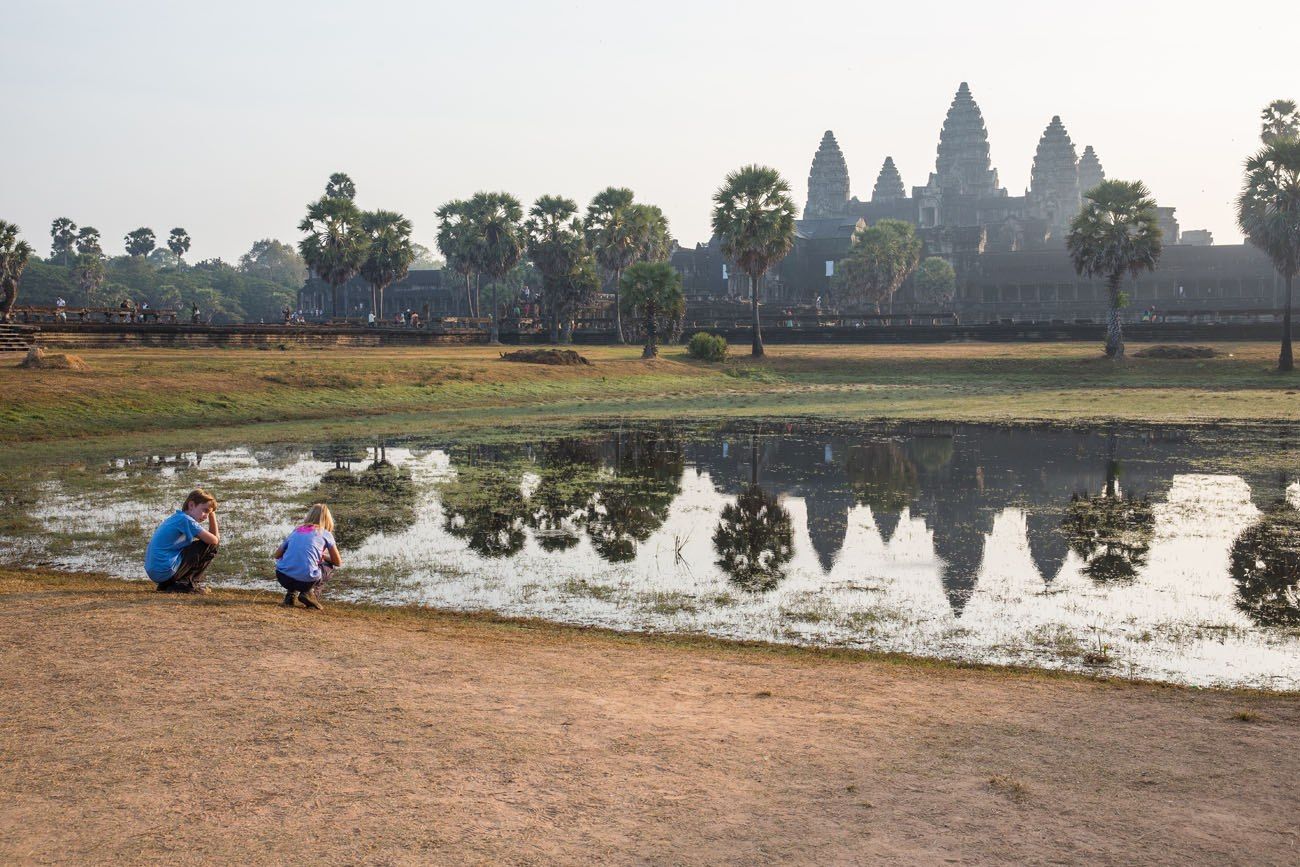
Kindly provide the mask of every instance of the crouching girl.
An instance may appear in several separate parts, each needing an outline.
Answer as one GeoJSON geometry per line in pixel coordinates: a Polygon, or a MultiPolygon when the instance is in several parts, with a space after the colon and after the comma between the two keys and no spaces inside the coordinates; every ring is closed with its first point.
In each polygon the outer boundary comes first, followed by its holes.
{"type": "Polygon", "coordinates": [[[276,562],[276,578],[286,592],[282,605],[293,607],[295,594],[300,602],[309,609],[322,610],[321,590],[334,569],[343,564],[333,535],[334,521],[328,506],[322,503],[312,505],[302,525],[296,528],[277,549],[274,555],[276,562]]]}

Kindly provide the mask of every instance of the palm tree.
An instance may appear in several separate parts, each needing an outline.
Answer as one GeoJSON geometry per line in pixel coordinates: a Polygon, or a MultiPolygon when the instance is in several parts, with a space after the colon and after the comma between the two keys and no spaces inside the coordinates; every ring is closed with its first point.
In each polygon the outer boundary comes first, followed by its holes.
{"type": "Polygon", "coordinates": [[[608,187],[594,197],[588,207],[584,224],[587,243],[602,268],[613,277],[616,339],[619,343],[625,342],[621,322],[621,307],[619,301],[619,290],[622,271],[637,259],[639,245],[637,229],[634,220],[633,205],[634,193],[628,188],[608,187]]]}
{"type": "Polygon", "coordinates": [[[1247,161],[1244,187],[1238,198],[1238,224],[1250,242],[1266,253],[1285,282],[1286,290],[1282,339],[1278,371],[1293,370],[1291,319],[1293,282],[1300,265],[1300,138],[1292,136],[1277,139],[1247,161]]]}
{"type": "Polygon", "coordinates": [[[102,256],[101,237],[99,230],[92,226],[82,226],[77,234],[76,249],[79,255],[102,256]]]}
{"type": "Polygon", "coordinates": [[[460,274],[465,279],[467,309],[467,316],[477,316],[477,306],[472,287],[472,278],[475,273],[475,261],[473,253],[473,228],[468,201],[457,199],[443,204],[436,212],[439,223],[436,239],[437,246],[446,259],[448,267],[460,274]]]}
{"type": "Polygon", "coordinates": [[[60,217],[52,221],[50,232],[52,240],[52,257],[61,257],[65,266],[69,264],[69,259],[77,239],[77,226],[70,218],[60,217]]]}
{"type": "Polygon", "coordinates": [[[306,217],[299,223],[299,230],[307,233],[307,237],[299,242],[299,251],[313,273],[332,288],[332,317],[340,316],[339,288],[358,273],[367,255],[367,238],[361,224],[361,214],[350,198],[326,196],[308,206],[306,217]]]}
{"type": "Polygon", "coordinates": [[[632,221],[637,243],[636,261],[645,262],[656,262],[667,261],[671,254],[675,242],[671,235],[667,218],[659,207],[647,204],[633,204],[632,209],[632,221]]]}
{"type": "Polygon", "coordinates": [[[152,229],[145,227],[140,227],[128,233],[124,237],[125,250],[129,256],[147,257],[156,247],[156,236],[152,229]]]}
{"type": "Polygon", "coordinates": [[[171,230],[167,242],[167,246],[172,253],[176,256],[178,268],[183,264],[183,255],[190,249],[191,243],[191,239],[188,233],[184,228],[176,227],[171,230]]]}
{"type": "Polygon", "coordinates": [[[497,296],[499,283],[518,263],[524,251],[524,240],[521,222],[523,215],[521,204],[513,195],[502,192],[479,192],[472,197],[469,204],[473,243],[473,254],[476,270],[490,278],[492,290],[490,328],[490,342],[499,344],[499,313],[497,296]]]}
{"type": "Polygon", "coordinates": [[[722,186],[713,196],[712,229],[722,240],[722,251],[749,277],[753,323],[752,356],[764,355],[760,327],[758,294],[760,281],[768,269],[786,256],[795,242],[795,205],[789,194],[790,186],[775,169],[765,166],[749,165],[727,175],[722,186]]]}
{"type": "Polygon", "coordinates": [[[528,255],[543,279],[542,300],[546,314],[552,344],[558,343],[560,318],[564,306],[563,299],[567,282],[586,254],[582,223],[577,217],[577,203],[573,200],[556,196],[544,195],[536,201],[524,226],[528,255]]]}
{"type": "Polygon", "coordinates": [[[631,265],[623,274],[621,300],[628,315],[643,319],[646,340],[642,358],[652,358],[658,355],[658,331],[661,324],[667,325],[684,314],[685,304],[680,275],[670,264],[663,262],[639,262],[631,265]]]}
{"type": "Polygon", "coordinates": [[[368,240],[367,256],[360,269],[361,274],[371,286],[371,307],[377,319],[383,319],[383,291],[395,281],[403,280],[407,275],[415,254],[411,244],[412,224],[407,218],[396,212],[380,210],[362,214],[362,226],[368,240]]]}
{"type": "Polygon", "coordinates": [[[81,293],[83,301],[88,304],[94,303],[98,292],[105,279],[105,269],[101,255],[94,253],[81,253],[76,257],[70,269],[71,274],[81,293]]]}
{"type": "Polygon", "coordinates": [[[1261,139],[1265,145],[1271,144],[1280,139],[1297,137],[1300,133],[1300,113],[1294,100],[1279,99],[1272,102],[1261,112],[1261,139]]]}
{"type": "Polygon", "coordinates": [[[1108,294],[1108,319],[1105,355],[1115,360],[1123,360],[1124,350],[1120,310],[1126,301],[1119,288],[1126,273],[1136,275],[1144,270],[1154,270],[1162,252],[1162,233],[1158,225],[1155,201],[1143,183],[1106,180],[1086,192],[1084,207],[1072,221],[1067,246],[1074,268],[1079,275],[1101,276],[1106,279],[1108,294]]]}
{"type": "Polygon", "coordinates": [[[330,175],[325,190],[325,197],[330,198],[339,198],[351,201],[355,199],[356,193],[356,185],[346,173],[337,172],[330,175]]]}
{"type": "Polygon", "coordinates": [[[33,250],[29,244],[18,237],[20,230],[15,224],[0,220],[0,322],[6,322],[11,319],[13,307],[16,301],[21,277],[33,250]]]}

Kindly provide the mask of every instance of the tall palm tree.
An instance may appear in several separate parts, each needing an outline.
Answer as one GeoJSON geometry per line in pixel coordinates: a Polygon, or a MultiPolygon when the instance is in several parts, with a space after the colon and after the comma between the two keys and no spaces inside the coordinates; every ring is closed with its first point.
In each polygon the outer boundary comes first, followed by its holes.
{"type": "Polygon", "coordinates": [[[684,313],[685,304],[680,275],[670,264],[663,262],[637,262],[628,267],[623,276],[621,300],[630,316],[642,318],[646,340],[642,357],[649,359],[657,356],[659,327],[672,322],[684,313]]]}
{"type": "Polygon", "coordinates": [[[625,342],[622,327],[619,290],[622,271],[637,259],[639,245],[633,210],[634,193],[628,188],[609,187],[597,194],[589,204],[584,222],[587,244],[594,254],[599,265],[613,277],[616,340],[620,343],[625,342]]]}
{"type": "Polygon", "coordinates": [[[577,203],[573,200],[557,196],[545,195],[538,199],[529,212],[529,217],[524,226],[528,256],[542,277],[543,283],[542,301],[548,322],[551,343],[558,343],[560,318],[564,308],[563,297],[570,277],[586,253],[582,223],[577,217],[577,203]]]}
{"type": "Polygon", "coordinates": [[[474,242],[473,247],[476,270],[489,278],[492,291],[490,327],[490,342],[499,344],[499,319],[498,298],[499,282],[520,262],[524,249],[524,236],[521,224],[523,216],[522,206],[514,196],[503,192],[478,192],[470,199],[470,209],[474,242]]]}
{"type": "Polygon", "coordinates": [[[363,213],[362,226],[368,240],[367,255],[359,271],[371,287],[371,307],[377,319],[383,319],[383,291],[393,283],[406,277],[415,254],[411,244],[412,223],[401,214],[390,211],[379,210],[363,213]]]}
{"type": "Polygon", "coordinates": [[[712,229],[722,239],[722,251],[749,277],[752,315],[752,356],[762,356],[764,352],[760,328],[758,291],[761,280],[768,269],[786,256],[793,246],[795,238],[795,205],[790,195],[790,186],[774,168],[757,165],[748,165],[727,175],[722,186],[713,196],[712,229]]]}
{"type": "Polygon", "coordinates": [[[81,253],[74,260],[70,270],[71,274],[79,289],[84,303],[89,304],[95,303],[97,294],[105,279],[105,270],[102,257],[95,253],[81,253]]]}
{"type": "Polygon", "coordinates": [[[156,237],[154,231],[147,227],[140,227],[124,235],[125,250],[129,256],[147,257],[156,247],[156,237]]]}
{"type": "Polygon", "coordinates": [[[1238,198],[1238,224],[1250,242],[1266,253],[1285,282],[1286,290],[1281,348],[1278,367],[1279,371],[1293,370],[1291,328],[1292,294],[1294,279],[1300,266],[1300,138],[1291,136],[1277,139],[1246,161],[1244,187],[1238,198]]]}
{"type": "Polygon", "coordinates": [[[1086,193],[1084,207],[1072,221],[1067,243],[1067,248],[1076,272],[1082,275],[1105,277],[1108,294],[1108,319],[1105,355],[1117,361],[1124,357],[1124,349],[1120,311],[1125,301],[1119,287],[1125,275],[1154,270],[1162,252],[1162,233],[1158,225],[1155,201],[1143,183],[1106,179],[1086,193]]]}
{"type": "Polygon", "coordinates": [[[32,247],[25,241],[19,238],[20,228],[15,224],[0,220],[0,322],[8,322],[12,315],[12,310],[17,298],[21,276],[33,251],[32,247]]]}
{"type": "Polygon", "coordinates": [[[101,236],[99,230],[92,226],[82,226],[77,234],[76,243],[77,253],[81,255],[102,256],[101,236]]]}
{"type": "Polygon", "coordinates": [[[636,261],[645,262],[660,262],[669,260],[674,243],[667,218],[658,206],[637,203],[632,206],[632,221],[637,243],[636,261]]]}
{"type": "Polygon", "coordinates": [[[190,249],[191,243],[191,239],[188,233],[184,228],[176,227],[171,230],[166,243],[168,248],[176,257],[178,267],[183,264],[183,256],[190,249]]]}
{"type": "Polygon", "coordinates": [[[439,222],[436,238],[437,246],[446,259],[448,267],[460,274],[465,279],[467,314],[472,317],[478,315],[472,287],[472,278],[475,272],[475,262],[473,246],[473,227],[468,200],[455,199],[444,204],[435,212],[439,222]]]}
{"type": "Polygon", "coordinates": [[[337,172],[330,175],[325,190],[325,197],[330,198],[341,198],[350,201],[354,200],[356,195],[356,185],[347,173],[337,172]]]}
{"type": "Polygon", "coordinates": [[[1271,144],[1279,139],[1297,137],[1300,133],[1300,113],[1294,100],[1278,99],[1270,103],[1261,113],[1261,139],[1264,144],[1271,144]]]}
{"type": "Polygon", "coordinates": [[[64,265],[68,265],[77,239],[77,226],[70,218],[60,217],[52,221],[50,232],[52,240],[52,257],[61,257],[64,265]]]}
{"type": "Polygon", "coordinates": [[[332,301],[332,317],[340,316],[340,287],[358,274],[367,254],[367,238],[361,224],[361,214],[350,198],[326,196],[308,206],[306,215],[299,225],[299,230],[308,234],[299,244],[299,251],[314,274],[331,287],[332,301]]]}

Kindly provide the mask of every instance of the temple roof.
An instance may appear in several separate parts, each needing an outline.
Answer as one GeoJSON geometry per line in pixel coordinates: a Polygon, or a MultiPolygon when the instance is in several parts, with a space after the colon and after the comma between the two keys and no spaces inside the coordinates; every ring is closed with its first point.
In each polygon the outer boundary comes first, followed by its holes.
{"type": "Polygon", "coordinates": [[[814,219],[841,215],[850,197],[850,180],[845,159],[832,131],[826,130],[811,164],[808,185],[808,197],[803,216],[814,219]]]}
{"type": "Polygon", "coordinates": [[[866,225],[861,218],[854,216],[843,216],[817,219],[803,219],[795,222],[796,236],[801,239],[852,238],[859,225],[866,225]]]}
{"type": "Polygon", "coordinates": [[[891,156],[887,156],[876,181],[871,200],[875,202],[891,201],[906,198],[906,192],[899,172],[891,156]]]}
{"type": "Polygon", "coordinates": [[[973,99],[968,83],[962,82],[950,106],[940,134],[936,165],[936,181],[941,188],[955,189],[961,194],[983,194],[994,193],[999,185],[997,173],[991,166],[988,137],[981,111],[973,99]]]}
{"type": "Polygon", "coordinates": [[[1106,179],[1105,172],[1093,147],[1089,144],[1084,150],[1078,165],[1079,186],[1081,193],[1085,193],[1106,179]]]}

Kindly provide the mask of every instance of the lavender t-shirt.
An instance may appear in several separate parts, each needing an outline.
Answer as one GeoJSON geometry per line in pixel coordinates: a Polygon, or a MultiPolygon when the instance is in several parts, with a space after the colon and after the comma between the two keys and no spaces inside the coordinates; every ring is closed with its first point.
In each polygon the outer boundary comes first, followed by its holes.
{"type": "Polygon", "coordinates": [[[325,550],[336,548],[335,539],[331,533],[315,525],[304,525],[295,529],[283,543],[284,553],[276,562],[276,570],[293,579],[303,581],[314,581],[321,577],[320,561],[325,550]]]}

